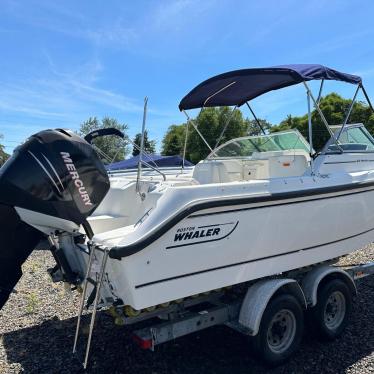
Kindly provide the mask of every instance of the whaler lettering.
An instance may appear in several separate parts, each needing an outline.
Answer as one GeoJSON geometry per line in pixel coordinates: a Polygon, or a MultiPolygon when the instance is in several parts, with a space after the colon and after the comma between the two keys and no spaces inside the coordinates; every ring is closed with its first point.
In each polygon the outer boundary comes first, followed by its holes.
{"type": "Polygon", "coordinates": [[[60,153],[65,164],[78,191],[85,206],[92,206],[89,195],[88,194],[84,185],[83,181],[81,180],[69,153],[65,152],[60,152],[60,153]]]}
{"type": "Polygon", "coordinates": [[[175,235],[174,241],[179,241],[192,239],[210,237],[219,235],[221,229],[219,228],[211,228],[209,229],[205,229],[193,231],[185,232],[177,232],[175,235]]]}

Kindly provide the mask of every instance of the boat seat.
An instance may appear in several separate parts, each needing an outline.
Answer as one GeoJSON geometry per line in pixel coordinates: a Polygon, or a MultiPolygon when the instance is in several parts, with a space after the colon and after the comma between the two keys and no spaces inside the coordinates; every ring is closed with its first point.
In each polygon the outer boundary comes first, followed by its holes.
{"type": "Polygon", "coordinates": [[[214,160],[206,162],[203,161],[198,163],[195,167],[193,173],[193,178],[201,184],[220,183],[226,183],[231,182],[230,177],[224,162],[217,160],[214,160]]]}
{"type": "Polygon", "coordinates": [[[88,221],[94,233],[96,234],[104,232],[126,226],[129,224],[129,216],[117,216],[106,214],[101,215],[94,215],[88,218],[88,221]]]}
{"type": "Polygon", "coordinates": [[[226,183],[238,181],[244,181],[264,179],[284,177],[299,176],[303,175],[309,166],[308,154],[283,154],[280,152],[271,152],[274,153],[266,158],[248,160],[243,160],[231,159],[202,161],[196,165],[193,174],[193,178],[201,184],[220,183],[226,183]]]}

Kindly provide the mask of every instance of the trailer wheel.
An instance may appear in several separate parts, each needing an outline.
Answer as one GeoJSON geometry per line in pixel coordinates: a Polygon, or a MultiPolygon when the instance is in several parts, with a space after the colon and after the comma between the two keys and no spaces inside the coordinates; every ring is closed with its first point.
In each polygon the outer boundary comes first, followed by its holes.
{"type": "Polygon", "coordinates": [[[256,354],[266,363],[273,366],[283,363],[286,360],[298,349],[302,338],[304,323],[302,307],[295,297],[291,295],[284,294],[276,297],[270,301],[262,317],[258,334],[252,338],[253,346],[256,354]]]}
{"type": "Polygon", "coordinates": [[[347,285],[341,279],[335,279],[322,286],[321,290],[318,293],[318,297],[316,306],[310,309],[309,313],[310,325],[318,334],[323,340],[332,340],[341,335],[348,322],[352,307],[352,295],[347,285]]]}

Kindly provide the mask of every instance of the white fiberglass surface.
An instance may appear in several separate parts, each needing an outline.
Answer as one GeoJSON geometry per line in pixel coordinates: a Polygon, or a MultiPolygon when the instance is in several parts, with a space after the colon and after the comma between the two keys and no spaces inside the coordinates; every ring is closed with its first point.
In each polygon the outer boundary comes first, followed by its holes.
{"type": "Polygon", "coordinates": [[[303,151],[309,152],[310,148],[308,143],[302,135],[297,130],[286,131],[257,136],[251,136],[234,139],[217,148],[208,158],[249,157],[254,153],[258,153],[265,152],[302,150],[303,151]]]}

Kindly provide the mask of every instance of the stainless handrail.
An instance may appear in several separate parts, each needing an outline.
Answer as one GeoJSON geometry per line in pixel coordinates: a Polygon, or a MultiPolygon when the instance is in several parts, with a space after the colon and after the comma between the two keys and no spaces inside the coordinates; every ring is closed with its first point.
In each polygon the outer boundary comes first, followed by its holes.
{"type": "Polygon", "coordinates": [[[166,181],[166,175],[157,168],[147,163],[147,162],[143,160],[139,161],[146,166],[160,174],[163,178],[164,181],[166,181]]]}

